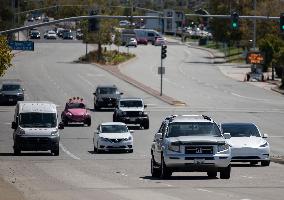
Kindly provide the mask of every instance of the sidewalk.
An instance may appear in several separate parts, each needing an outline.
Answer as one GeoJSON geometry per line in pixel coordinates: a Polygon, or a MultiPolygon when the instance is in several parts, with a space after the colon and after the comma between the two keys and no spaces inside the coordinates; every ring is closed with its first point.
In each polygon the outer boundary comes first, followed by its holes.
{"type": "MultiPolygon", "coordinates": [[[[183,44],[188,46],[192,48],[199,49],[206,51],[210,54],[210,56],[212,59],[212,63],[217,64],[220,71],[226,76],[238,81],[243,82],[244,82],[247,73],[251,71],[250,65],[249,64],[237,63],[226,63],[225,54],[215,49],[212,49],[199,46],[197,42],[190,42],[184,43],[180,41],[180,38],[167,37],[167,41],[171,42],[172,43],[183,44]]],[[[263,82],[251,81],[246,83],[248,83],[254,85],[261,88],[274,91],[284,95],[284,90],[282,90],[278,88],[281,83],[281,79],[277,78],[274,81],[270,80],[263,82]]],[[[269,77],[271,77],[271,73],[270,72],[269,77]]]]}

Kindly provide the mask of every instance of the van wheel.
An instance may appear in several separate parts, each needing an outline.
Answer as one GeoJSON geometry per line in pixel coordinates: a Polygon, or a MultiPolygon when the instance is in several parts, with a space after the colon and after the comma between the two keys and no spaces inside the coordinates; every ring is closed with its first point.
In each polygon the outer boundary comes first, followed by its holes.
{"type": "Polygon", "coordinates": [[[162,155],[161,162],[161,173],[160,177],[163,179],[167,179],[171,177],[172,173],[168,167],[166,165],[164,161],[164,159],[162,155]]]}
{"type": "Polygon", "coordinates": [[[270,160],[266,161],[261,161],[261,166],[269,166],[270,164],[270,160]]]}
{"type": "Polygon", "coordinates": [[[21,154],[21,150],[19,148],[15,147],[13,148],[14,150],[14,155],[19,156],[21,154]]]}
{"type": "Polygon", "coordinates": [[[208,177],[211,178],[216,178],[217,174],[217,171],[209,171],[211,172],[207,172],[208,177]]]}
{"type": "Polygon", "coordinates": [[[221,169],[220,174],[220,178],[223,179],[229,179],[230,178],[231,166],[230,164],[228,167],[221,169]]]}

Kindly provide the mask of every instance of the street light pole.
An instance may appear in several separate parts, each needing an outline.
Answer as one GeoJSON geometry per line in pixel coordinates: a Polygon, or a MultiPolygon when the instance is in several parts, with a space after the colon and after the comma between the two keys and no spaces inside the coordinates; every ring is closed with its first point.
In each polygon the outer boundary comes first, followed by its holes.
{"type": "MultiPolygon", "coordinates": [[[[253,48],[255,51],[256,45],[256,19],[254,19],[253,22],[253,48]]],[[[254,6],[253,4],[254,8],[254,15],[256,15],[256,0],[254,0],[254,6]]]]}

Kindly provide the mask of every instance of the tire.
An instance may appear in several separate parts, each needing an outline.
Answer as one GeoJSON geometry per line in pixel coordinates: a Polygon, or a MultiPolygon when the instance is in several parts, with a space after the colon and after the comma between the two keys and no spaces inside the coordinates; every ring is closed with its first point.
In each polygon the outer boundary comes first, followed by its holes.
{"type": "Polygon", "coordinates": [[[207,172],[208,177],[211,178],[216,178],[217,176],[217,171],[209,171],[211,172],[207,172]]]}
{"type": "Polygon", "coordinates": [[[270,164],[270,160],[266,160],[268,161],[261,161],[261,166],[269,166],[270,164]]]}
{"type": "Polygon", "coordinates": [[[63,121],[64,126],[68,126],[68,120],[67,120],[63,118],[62,123],[63,121]]]}
{"type": "Polygon", "coordinates": [[[21,150],[19,148],[15,147],[13,148],[14,152],[14,155],[18,156],[21,155],[21,150]]]}
{"type": "Polygon", "coordinates": [[[91,126],[91,119],[90,118],[86,120],[85,124],[87,124],[87,126],[91,126]]]}
{"type": "Polygon", "coordinates": [[[130,153],[133,153],[133,149],[131,149],[127,151],[130,153]]]}
{"type": "Polygon", "coordinates": [[[117,121],[115,115],[113,115],[113,122],[116,122],[117,121]]]}
{"type": "Polygon", "coordinates": [[[220,172],[220,179],[229,179],[230,177],[231,169],[231,165],[227,166],[229,167],[223,168],[220,172]]]}
{"type": "Polygon", "coordinates": [[[144,121],[142,126],[143,126],[144,129],[149,129],[149,119],[148,119],[144,121]]]}
{"type": "Polygon", "coordinates": [[[56,149],[51,151],[51,153],[55,156],[59,156],[59,147],[57,148],[56,149]]]}
{"type": "Polygon", "coordinates": [[[96,105],[94,107],[95,111],[100,111],[100,107],[96,105]]]}
{"type": "Polygon", "coordinates": [[[171,177],[172,173],[169,169],[170,168],[167,168],[166,164],[165,164],[163,156],[162,155],[161,162],[161,171],[160,169],[161,173],[160,177],[163,179],[167,179],[171,177]]]}
{"type": "Polygon", "coordinates": [[[151,162],[151,173],[152,177],[158,178],[161,177],[161,169],[159,168],[155,168],[155,166],[157,166],[156,162],[155,161],[153,156],[152,155],[151,162]]]}
{"type": "Polygon", "coordinates": [[[257,165],[259,163],[256,161],[252,161],[251,160],[250,165],[257,165]]]}

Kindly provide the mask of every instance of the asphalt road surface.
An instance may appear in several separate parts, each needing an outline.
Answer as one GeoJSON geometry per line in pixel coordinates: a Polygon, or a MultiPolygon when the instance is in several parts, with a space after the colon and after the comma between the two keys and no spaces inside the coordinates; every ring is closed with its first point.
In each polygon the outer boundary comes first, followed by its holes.
{"type": "MultiPolygon", "coordinates": [[[[283,141],[281,127],[283,120],[283,97],[276,94],[230,80],[222,75],[215,66],[208,63],[207,54],[196,50],[188,49],[183,46],[169,46],[166,64],[168,68],[166,72],[165,93],[187,103],[188,107],[174,107],[169,105],[113,76],[91,64],[76,64],[72,62],[85,53],[85,45],[77,43],[70,44],[50,43],[35,43],[35,52],[22,52],[17,54],[13,61],[14,67],[10,68],[4,78],[12,78],[21,79],[26,92],[26,100],[46,100],[51,101],[58,105],[59,116],[67,99],[74,96],[79,96],[85,99],[92,115],[92,127],[74,126],[67,127],[61,131],[60,156],[56,157],[44,152],[27,152],[20,156],[13,156],[11,120],[13,120],[14,106],[0,106],[0,176],[9,183],[27,199],[68,200],[72,199],[131,200],[159,199],[167,200],[198,199],[268,200],[280,200],[284,187],[283,165],[273,163],[268,167],[256,166],[252,167],[243,164],[233,165],[231,179],[227,180],[215,179],[208,179],[206,173],[174,173],[171,179],[167,180],[153,179],[150,173],[150,148],[154,133],[158,130],[160,123],[164,116],[175,113],[180,114],[191,113],[206,114],[215,118],[217,122],[226,121],[255,121],[265,133],[271,135],[270,140],[274,153],[283,152],[281,145],[283,141]],[[150,117],[150,130],[140,130],[134,126],[134,153],[112,153],[94,154],[92,144],[93,132],[99,123],[112,120],[112,111],[104,112],[93,112],[92,94],[97,85],[105,83],[115,83],[125,96],[140,97],[149,105],[147,109],[150,117]]],[[[148,84],[154,88],[158,88],[158,78],[156,74],[160,49],[150,46],[141,46],[129,50],[138,53],[138,59],[123,67],[123,71],[148,84]]],[[[0,199],[9,199],[4,197],[1,192],[0,199]]]]}

